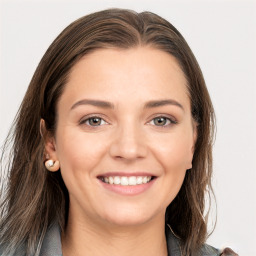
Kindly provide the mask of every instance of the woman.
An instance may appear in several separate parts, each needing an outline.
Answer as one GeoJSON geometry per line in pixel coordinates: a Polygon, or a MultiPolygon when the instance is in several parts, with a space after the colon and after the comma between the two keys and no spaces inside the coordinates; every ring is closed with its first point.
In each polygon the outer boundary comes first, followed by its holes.
{"type": "Polygon", "coordinates": [[[201,71],[193,54],[182,36],[170,23],[153,13],[145,12],[139,14],[130,10],[112,9],[85,16],[71,24],[56,38],[43,57],[32,79],[16,119],[9,168],[9,177],[6,196],[2,203],[2,216],[0,224],[0,255],[69,255],[113,255],[220,255],[221,251],[204,244],[207,237],[207,218],[205,214],[205,198],[211,190],[212,158],[212,141],[214,130],[214,110],[201,71]]]}

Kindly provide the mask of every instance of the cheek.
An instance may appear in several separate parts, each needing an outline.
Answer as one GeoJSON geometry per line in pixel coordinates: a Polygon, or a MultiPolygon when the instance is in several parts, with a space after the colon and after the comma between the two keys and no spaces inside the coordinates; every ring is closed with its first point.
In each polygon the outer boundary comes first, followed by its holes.
{"type": "Polygon", "coordinates": [[[174,199],[177,195],[183,183],[186,173],[189,168],[190,158],[190,151],[188,147],[187,143],[181,143],[181,139],[179,142],[167,143],[161,147],[161,152],[158,152],[159,154],[158,160],[163,167],[164,173],[164,178],[162,186],[164,192],[165,202],[166,208],[174,199]]]}
{"type": "Polygon", "coordinates": [[[173,135],[166,139],[161,141],[158,141],[158,146],[154,151],[156,155],[156,156],[163,165],[173,170],[174,171],[179,169],[181,170],[185,169],[183,170],[189,169],[188,166],[192,159],[192,145],[191,141],[190,136],[176,136],[174,133],[173,135]]]}
{"type": "Polygon", "coordinates": [[[72,172],[76,173],[85,172],[90,172],[97,164],[101,158],[105,151],[105,147],[104,144],[94,138],[90,138],[96,134],[90,135],[83,133],[73,132],[62,132],[59,136],[57,142],[57,152],[61,167],[62,172],[72,172]]]}

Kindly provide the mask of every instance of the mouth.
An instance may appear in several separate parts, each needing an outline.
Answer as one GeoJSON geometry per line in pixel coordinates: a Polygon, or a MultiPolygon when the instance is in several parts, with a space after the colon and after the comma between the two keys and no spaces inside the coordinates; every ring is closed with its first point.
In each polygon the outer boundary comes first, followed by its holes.
{"type": "Polygon", "coordinates": [[[153,176],[116,176],[113,175],[109,176],[100,176],[96,178],[100,179],[103,182],[107,184],[113,185],[126,186],[132,186],[141,185],[149,183],[157,177],[153,176]]]}
{"type": "Polygon", "coordinates": [[[138,172],[111,172],[107,173],[101,174],[96,178],[99,180],[99,183],[102,188],[120,195],[123,196],[135,196],[143,193],[147,191],[152,187],[154,187],[155,181],[156,181],[158,177],[157,176],[153,176],[152,173],[138,172]]]}

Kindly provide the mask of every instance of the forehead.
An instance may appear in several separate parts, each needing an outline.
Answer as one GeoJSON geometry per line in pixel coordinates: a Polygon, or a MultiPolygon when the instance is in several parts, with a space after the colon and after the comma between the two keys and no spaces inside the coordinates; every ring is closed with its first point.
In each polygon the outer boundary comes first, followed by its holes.
{"type": "Polygon", "coordinates": [[[107,100],[118,100],[124,97],[129,97],[140,100],[147,99],[152,101],[152,97],[161,98],[171,97],[177,100],[189,100],[187,89],[187,81],[176,59],[171,55],[161,50],[150,47],[139,47],[128,49],[100,49],[86,55],[74,65],[71,71],[64,92],[60,99],[71,98],[75,100],[80,97],[102,97],[107,100]]]}

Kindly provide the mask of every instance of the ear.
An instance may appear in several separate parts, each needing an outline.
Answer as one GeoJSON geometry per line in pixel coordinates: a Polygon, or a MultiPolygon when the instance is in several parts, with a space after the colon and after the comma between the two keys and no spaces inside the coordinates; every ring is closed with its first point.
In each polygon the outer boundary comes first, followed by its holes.
{"type": "Polygon", "coordinates": [[[41,119],[40,122],[40,132],[42,137],[44,141],[45,154],[44,155],[44,160],[46,167],[49,171],[57,171],[59,168],[59,163],[57,154],[56,147],[55,139],[52,133],[46,129],[46,127],[44,119],[41,119]]]}
{"type": "Polygon", "coordinates": [[[193,129],[192,140],[192,144],[191,149],[189,162],[187,168],[188,166],[187,170],[191,169],[192,168],[192,164],[195,148],[195,147],[197,140],[198,133],[197,132],[197,128],[198,124],[194,121],[193,122],[193,129]]]}
{"type": "Polygon", "coordinates": [[[191,150],[192,150],[192,154],[194,154],[196,142],[197,142],[198,132],[197,126],[198,128],[198,123],[195,121],[193,121],[193,144],[191,150]]]}

